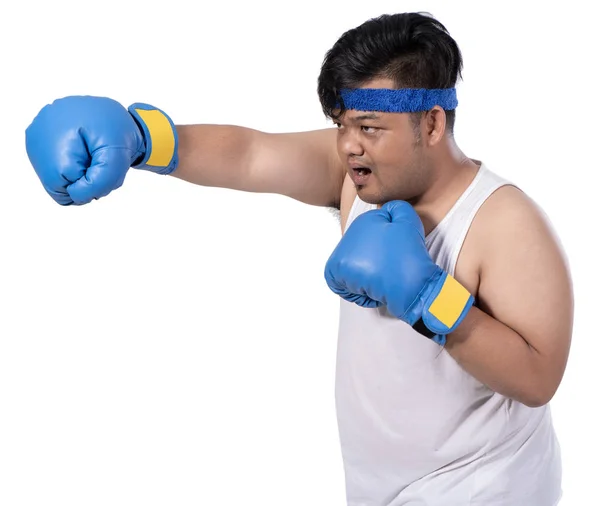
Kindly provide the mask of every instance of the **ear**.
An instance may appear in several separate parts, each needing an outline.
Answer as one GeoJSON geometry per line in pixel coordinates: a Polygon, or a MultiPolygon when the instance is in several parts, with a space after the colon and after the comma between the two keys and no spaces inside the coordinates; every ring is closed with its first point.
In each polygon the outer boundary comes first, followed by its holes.
{"type": "Polygon", "coordinates": [[[436,105],[426,113],[424,120],[425,125],[425,137],[429,146],[433,146],[440,142],[445,132],[446,124],[446,115],[444,110],[440,107],[436,105]]]}

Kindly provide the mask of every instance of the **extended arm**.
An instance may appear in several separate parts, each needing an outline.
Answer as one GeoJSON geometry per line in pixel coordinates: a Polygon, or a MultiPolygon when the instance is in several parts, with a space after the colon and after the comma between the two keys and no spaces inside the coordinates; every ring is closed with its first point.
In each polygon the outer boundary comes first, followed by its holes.
{"type": "Polygon", "coordinates": [[[43,107],[26,130],[26,149],[31,162],[47,192],[61,205],[82,205],[103,197],[121,186],[130,168],[146,170],[164,175],[170,175],[200,185],[220,187],[252,192],[281,194],[312,205],[339,207],[344,171],[336,150],[336,130],[332,128],[296,133],[266,133],[242,126],[205,124],[176,125],[167,113],[151,105],[136,103],[126,108],[115,100],[105,97],[71,96],[58,99],[43,107]]]}
{"type": "Polygon", "coordinates": [[[188,182],[205,186],[220,187],[252,192],[281,194],[311,205],[338,207],[344,175],[335,147],[336,129],[329,129],[292,133],[267,133],[241,126],[200,124],[196,125],[177,126],[179,141],[179,165],[172,175],[188,182]]]}

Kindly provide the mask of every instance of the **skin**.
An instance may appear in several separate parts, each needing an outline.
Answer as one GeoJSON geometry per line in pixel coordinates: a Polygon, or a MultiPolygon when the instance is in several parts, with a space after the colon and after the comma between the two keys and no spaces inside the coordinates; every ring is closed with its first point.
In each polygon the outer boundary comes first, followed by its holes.
{"type": "MultiPolygon", "coordinates": [[[[192,183],[259,193],[278,193],[311,205],[339,208],[343,232],[352,203],[357,195],[363,200],[380,206],[390,200],[400,199],[410,202],[419,215],[427,234],[437,225],[472,181],[480,165],[462,152],[447,129],[445,112],[437,106],[422,116],[416,130],[409,114],[349,111],[337,120],[336,128],[283,134],[270,134],[243,127],[228,125],[190,125],[177,127],[180,139],[180,164],[173,176],[192,183]],[[356,186],[350,176],[353,166],[368,166],[372,172],[365,186],[356,186]]],[[[537,407],[549,403],[562,381],[570,349],[574,307],[572,284],[567,259],[547,217],[527,195],[513,186],[505,186],[494,192],[481,207],[470,228],[457,261],[454,277],[476,297],[476,304],[456,330],[449,335],[445,348],[466,371],[493,390],[528,406],[537,407]]],[[[393,83],[386,79],[375,79],[363,85],[367,87],[393,88],[393,83]]]]}

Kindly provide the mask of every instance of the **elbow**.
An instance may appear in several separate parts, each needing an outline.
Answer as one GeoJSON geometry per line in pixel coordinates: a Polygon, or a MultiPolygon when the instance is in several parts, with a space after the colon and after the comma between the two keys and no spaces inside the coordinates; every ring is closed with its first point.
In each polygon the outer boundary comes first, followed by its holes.
{"type": "Polygon", "coordinates": [[[545,396],[541,396],[537,397],[528,397],[519,401],[530,408],[538,408],[543,406],[549,403],[552,397],[552,396],[543,397],[545,396]]]}
{"type": "Polygon", "coordinates": [[[538,386],[520,397],[523,397],[517,400],[528,407],[537,408],[544,406],[551,401],[557,391],[558,385],[546,385],[542,386],[538,386]]]}
{"type": "Polygon", "coordinates": [[[537,353],[534,366],[530,368],[524,379],[527,378],[523,386],[521,402],[527,406],[533,408],[538,408],[549,404],[555,395],[562,381],[566,365],[566,356],[552,357],[547,354],[545,357],[537,353]]]}

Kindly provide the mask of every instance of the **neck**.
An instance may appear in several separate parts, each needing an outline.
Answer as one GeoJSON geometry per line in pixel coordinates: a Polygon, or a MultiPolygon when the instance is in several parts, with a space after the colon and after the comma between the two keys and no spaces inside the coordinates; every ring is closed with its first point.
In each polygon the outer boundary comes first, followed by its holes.
{"type": "Polygon", "coordinates": [[[439,146],[431,162],[433,169],[431,174],[432,180],[426,191],[420,196],[410,201],[422,220],[427,235],[444,217],[475,178],[481,163],[469,158],[460,151],[454,142],[448,142],[443,146],[439,146]]]}

